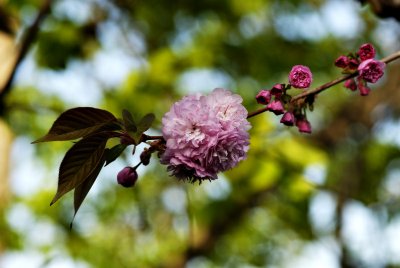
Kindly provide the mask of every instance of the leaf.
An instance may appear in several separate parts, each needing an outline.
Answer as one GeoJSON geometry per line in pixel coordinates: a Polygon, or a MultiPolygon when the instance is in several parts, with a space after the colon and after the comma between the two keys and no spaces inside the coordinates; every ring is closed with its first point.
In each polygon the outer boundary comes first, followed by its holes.
{"type": "Polygon", "coordinates": [[[155,115],[152,113],[148,113],[150,114],[147,114],[142,118],[138,124],[138,132],[142,133],[141,134],[149,129],[152,125],[155,119],[155,115]]]}
{"type": "Polygon", "coordinates": [[[72,140],[87,136],[97,131],[98,132],[106,130],[117,130],[121,128],[118,123],[117,119],[109,112],[105,110],[89,107],[78,107],[66,111],[59,116],[53,124],[48,133],[41,138],[33,142],[34,143],[54,141],[59,141],[72,140]]]}
{"type": "Polygon", "coordinates": [[[76,187],[74,191],[74,215],[70,225],[70,228],[72,228],[72,224],[77,213],[80,207],[91,188],[96,180],[98,175],[100,172],[104,164],[105,160],[103,157],[103,160],[99,162],[94,170],[88,178],[81,184],[76,187]]]}
{"type": "Polygon", "coordinates": [[[110,149],[106,149],[105,152],[105,157],[106,161],[105,162],[105,166],[106,166],[117,159],[126,148],[128,146],[124,144],[119,144],[117,145],[116,145],[110,149]]]}
{"type": "Polygon", "coordinates": [[[131,114],[128,110],[124,109],[123,109],[122,113],[124,125],[127,131],[137,132],[137,127],[133,118],[131,114]]]}
{"type": "Polygon", "coordinates": [[[57,192],[50,205],[54,204],[57,200],[65,194],[83,183],[95,173],[100,163],[104,162],[104,154],[105,148],[108,138],[112,137],[113,133],[101,133],[84,138],[75,144],[74,144],[66,154],[60,166],[57,192]]]}

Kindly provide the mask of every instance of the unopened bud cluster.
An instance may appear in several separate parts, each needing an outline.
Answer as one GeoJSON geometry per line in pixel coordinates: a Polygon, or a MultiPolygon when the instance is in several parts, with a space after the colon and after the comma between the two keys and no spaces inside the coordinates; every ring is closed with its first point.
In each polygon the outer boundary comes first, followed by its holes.
{"type": "Polygon", "coordinates": [[[303,89],[307,88],[311,85],[312,79],[312,74],[310,70],[307,66],[297,65],[292,68],[289,74],[289,82],[287,85],[283,84],[276,84],[269,90],[262,89],[256,96],[256,101],[260,104],[266,105],[266,109],[276,115],[283,115],[280,121],[283,124],[287,126],[296,126],[300,132],[307,133],[311,133],[311,126],[308,120],[307,120],[304,107],[291,103],[291,96],[286,91],[293,87],[303,89]]]}
{"type": "Polygon", "coordinates": [[[375,83],[382,77],[384,73],[385,63],[374,59],[376,52],[374,47],[371,44],[367,43],[362,45],[361,45],[357,53],[353,54],[351,53],[346,56],[343,55],[337,58],[335,62],[335,66],[343,69],[343,73],[350,74],[354,73],[358,71],[358,75],[355,80],[352,78],[345,81],[344,86],[349,89],[353,91],[358,89],[361,96],[365,96],[369,94],[370,90],[366,83],[375,83]]]}
{"type": "MultiPolygon", "coordinates": [[[[165,150],[165,142],[162,140],[157,140],[150,142],[145,142],[151,146],[143,149],[140,155],[140,162],[134,167],[127,166],[120,171],[117,176],[117,182],[124,187],[133,187],[138,179],[138,175],[136,169],[141,165],[147,166],[150,162],[151,157],[154,152],[158,152],[158,158],[165,150]]],[[[124,145],[134,145],[134,141],[132,137],[128,133],[124,133],[120,138],[120,143],[124,145]]],[[[134,155],[136,146],[134,146],[133,153],[134,155]]]]}

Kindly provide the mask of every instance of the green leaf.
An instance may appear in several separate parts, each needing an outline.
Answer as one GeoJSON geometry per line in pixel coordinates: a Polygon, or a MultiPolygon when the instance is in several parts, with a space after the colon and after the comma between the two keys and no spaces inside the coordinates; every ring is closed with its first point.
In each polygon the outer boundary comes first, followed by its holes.
{"type": "Polygon", "coordinates": [[[53,124],[48,133],[43,137],[33,142],[34,143],[54,141],[59,141],[72,140],[87,136],[96,132],[108,130],[108,131],[121,129],[116,118],[110,112],[100,109],[89,107],[79,107],[68,110],[61,114],[53,124]]]}
{"type": "Polygon", "coordinates": [[[137,127],[133,118],[133,117],[129,111],[125,109],[123,109],[122,113],[124,125],[126,130],[129,131],[135,132],[137,131],[137,127]]]}
{"type": "Polygon", "coordinates": [[[97,178],[97,177],[101,170],[104,164],[105,160],[104,159],[98,163],[96,167],[89,177],[81,184],[76,187],[74,191],[74,215],[70,226],[72,229],[72,224],[75,217],[81,205],[97,178]]]}
{"type": "Polygon", "coordinates": [[[106,166],[117,159],[126,148],[128,146],[124,144],[119,144],[117,145],[116,145],[110,149],[106,149],[105,154],[106,163],[105,166],[106,166]]]}
{"type": "Polygon", "coordinates": [[[101,133],[84,138],[75,144],[74,144],[66,154],[60,166],[57,192],[52,201],[51,205],[55,203],[58,199],[71,190],[85,182],[89,178],[95,174],[101,163],[104,163],[104,157],[105,147],[108,139],[112,137],[114,133],[101,133]]]}

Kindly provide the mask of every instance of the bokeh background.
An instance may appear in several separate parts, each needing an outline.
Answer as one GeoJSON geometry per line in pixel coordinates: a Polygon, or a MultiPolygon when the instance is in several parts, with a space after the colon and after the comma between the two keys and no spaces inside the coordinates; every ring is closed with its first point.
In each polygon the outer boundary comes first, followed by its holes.
{"type": "Polygon", "coordinates": [[[161,118],[181,96],[195,92],[206,93],[217,87],[225,87],[241,95],[249,112],[259,108],[253,98],[260,89],[287,82],[287,75],[293,65],[302,64],[310,67],[314,75],[313,86],[318,86],[342,75],[332,64],[339,55],[354,51],[363,43],[370,42],[376,47],[378,59],[400,50],[400,24],[394,18],[378,18],[370,7],[353,0],[250,0],[204,0],[200,1],[126,0],[2,0],[0,4],[0,111],[0,268],[25,267],[191,267],[400,267],[400,62],[390,63],[383,79],[376,84],[368,97],[362,97],[337,85],[318,96],[314,111],[308,115],[313,127],[312,135],[299,134],[296,129],[282,126],[276,116],[265,114],[251,119],[251,148],[247,159],[236,168],[219,176],[219,180],[197,184],[182,183],[169,175],[155,157],[149,167],[139,167],[139,180],[133,189],[122,188],[116,182],[116,173],[125,166],[136,164],[138,160],[128,152],[124,157],[104,168],[77,215],[72,231],[68,227],[73,215],[72,195],[68,194],[53,206],[48,206],[56,190],[58,169],[64,153],[72,145],[69,141],[33,145],[29,143],[45,134],[61,111],[78,106],[105,108],[119,117],[124,107],[138,117],[153,111],[157,119],[151,134],[159,135],[161,118]],[[12,84],[6,85],[16,62],[18,67],[12,84]],[[19,53],[25,44],[27,53],[19,53]]]}

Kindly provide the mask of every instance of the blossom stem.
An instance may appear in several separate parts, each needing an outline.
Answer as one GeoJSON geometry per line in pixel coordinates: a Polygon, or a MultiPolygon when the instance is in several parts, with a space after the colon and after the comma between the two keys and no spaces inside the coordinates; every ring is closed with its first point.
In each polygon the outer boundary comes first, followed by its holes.
{"type": "MultiPolygon", "coordinates": [[[[357,76],[358,75],[358,71],[354,72],[354,73],[338,78],[313,89],[307,90],[295,96],[291,99],[291,103],[293,103],[302,99],[306,98],[306,97],[311,95],[315,95],[331,87],[349,79],[357,76]]],[[[387,64],[395,60],[400,58],[400,51],[398,51],[380,60],[382,62],[387,64]]],[[[265,107],[248,114],[247,118],[250,118],[269,110],[265,107]]]]}
{"type": "Polygon", "coordinates": [[[163,136],[159,135],[161,136],[155,136],[145,135],[144,138],[145,141],[150,140],[162,140],[163,138],[163,136]]]}

